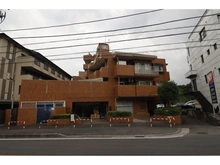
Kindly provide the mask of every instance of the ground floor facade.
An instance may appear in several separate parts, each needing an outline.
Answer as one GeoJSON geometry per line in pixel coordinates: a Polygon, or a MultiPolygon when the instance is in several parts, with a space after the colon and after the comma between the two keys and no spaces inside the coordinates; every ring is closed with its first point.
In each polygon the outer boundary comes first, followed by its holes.
{"type": "MultiPolygon", "coordinates": [[[[82,118],[97,118],[104,119],[108,111],[130,111],[135,119],[136,118],[148,117],[156,108],[156,104],[158,100],[158,96],[119,97],[115,95],[115,87],[109,83],[101,82],[76,82],[45,80],[40,80],[32,81],[26,80],[22,82],[22,85],[19,106],[17,112],[17,121],[25,121],[26,125],[30,125],[39,124],[41,121],[49,119],[52,116],[56,114],[76,114],[82,118]]],[[[10,122],[11,110],[7,110],[5,123],[10,122]]]]}

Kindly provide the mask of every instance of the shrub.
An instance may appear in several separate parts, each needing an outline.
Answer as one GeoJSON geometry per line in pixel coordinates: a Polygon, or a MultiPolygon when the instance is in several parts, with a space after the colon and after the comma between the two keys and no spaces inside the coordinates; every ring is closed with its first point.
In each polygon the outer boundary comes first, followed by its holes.
{"type": "MultiPolygon", "coordinates": [[[[71,114],[57,114],[52,116],[51,115],[51,119],[70,119],[71,114]]],[[[77,119],[79,116],[76,114],[74,114],[74,118],[77,119]]]]}
{"type": "Polygon", "coordinates": [[[170,108],[166,107],[164,108],[159,108],[154,111],[155,116],[156,115],[171,116],[180,115],[181,113],[181,108],[179,107],[168,107],[170,108]]]}
{"type": "Polygon", "coordinates": [[[131,112],[127,111],[109,111],[107,114],[107,116],[116,117],[131,117],[131,112]]]}

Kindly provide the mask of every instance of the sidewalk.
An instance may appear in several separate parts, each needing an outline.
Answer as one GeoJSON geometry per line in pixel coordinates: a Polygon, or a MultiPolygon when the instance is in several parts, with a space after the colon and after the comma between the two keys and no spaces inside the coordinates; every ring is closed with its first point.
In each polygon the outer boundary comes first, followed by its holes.
{"type": "Polygon", "coordinates": [[[34,126],[26,126],[24,130],[22,126],[11,126],[9,130],[8,127],[4,126],[0,127],[0,138],[12,138],[19,137],[23,138],[28,137],[28,138],[33,137],[77,137],[112,136],[143,136],[147,135],[154,136],[161,136],[177,134],[181,131],[181,128],[188,128],[193,126],[210,125],[199,120],[186,117],[185,116],[183,125],[177,125],[170,128],[168,122],[161,121],[157,121],[153,123],[153,127],[150,127],[149,119],[134,119],[134,123],[130,123],[130,128],[127,123],[113,124],[109,125],[109,122],[102,120],[93,121],[92,127],[90,121],[85,121],[80,125],[76,125],[75,128],[71,125],[65,126],[58,126],[56,129],[55,126],[49,126],[43,125],[40,129],[38,125],[34,126]]]}

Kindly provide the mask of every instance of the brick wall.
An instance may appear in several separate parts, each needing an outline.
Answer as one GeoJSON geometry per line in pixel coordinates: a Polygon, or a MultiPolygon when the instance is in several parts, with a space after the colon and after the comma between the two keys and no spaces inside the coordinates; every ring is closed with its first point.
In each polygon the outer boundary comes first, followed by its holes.
{"type": "Polygon", "coordinates": [[[34,125],[36,124],[37,116],[37,109],[35,108],[19,108],[18,110],[18,114],[17,121],[25,121],[25,125],[34,125]]]}
{"type": "Polygon", "coordinates": [[[9,121],[10,123],[11,117],[11,109],[6,109],[5,118],[5,126],[9,125],[8,124],[9,121]]]}

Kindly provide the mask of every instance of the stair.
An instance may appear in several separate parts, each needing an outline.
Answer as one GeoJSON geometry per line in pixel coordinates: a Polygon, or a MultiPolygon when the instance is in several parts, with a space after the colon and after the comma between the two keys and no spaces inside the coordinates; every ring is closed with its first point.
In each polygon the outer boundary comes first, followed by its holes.
{"type": "Polygon", "coordinates": [[[213,109],[212,105],[203,95],[200,91],[196,91],[192,92],[192,93],[196,100],[198,100],[198,101],[201,105],[204,112],[206,112],[213,113],[213,109]]]}

